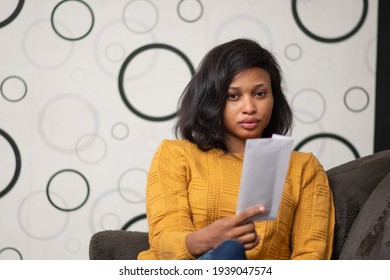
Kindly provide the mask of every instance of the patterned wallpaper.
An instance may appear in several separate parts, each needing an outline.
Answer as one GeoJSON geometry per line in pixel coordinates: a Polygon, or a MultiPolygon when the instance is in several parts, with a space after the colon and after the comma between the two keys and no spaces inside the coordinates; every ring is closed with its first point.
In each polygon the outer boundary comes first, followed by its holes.
{"type": "Polygon", "coordinates": [[[144,195],[147,171],[152,157],[161,139],[174,137],[172,130],[178,98],[205,53],[215,45],[239,37],[254,38],[275,54],[284,72],[286,93],[295,113],[295,126],[292,135],[295,140],[295,149],[314,152],[326,169],[373,152],[375,92],[377,0],[146,0],[29,0],[7,0],[0,3],[0,259],[88,259],[88,247],[91,234],[105,229],[146,230],[144,195]]]}

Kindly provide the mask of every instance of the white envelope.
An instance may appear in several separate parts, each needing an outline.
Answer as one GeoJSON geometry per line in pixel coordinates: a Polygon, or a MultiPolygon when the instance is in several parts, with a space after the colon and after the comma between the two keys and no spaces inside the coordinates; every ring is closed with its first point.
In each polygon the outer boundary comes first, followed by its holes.
{"type": "Polygon", "coordinates": [[[263,214],[250,219],[253,221],[268,220],[276,219],[279,208],[284,185],[286,178],[290,158],[294,143],[293,138],[274,134],[271,138],[266,138],[248,139],[245,146],[243,166],[240,185],[240,189],[237,206],[237,213],[241,211],[256,205],[264,205],[267,211],[263,214]]]}

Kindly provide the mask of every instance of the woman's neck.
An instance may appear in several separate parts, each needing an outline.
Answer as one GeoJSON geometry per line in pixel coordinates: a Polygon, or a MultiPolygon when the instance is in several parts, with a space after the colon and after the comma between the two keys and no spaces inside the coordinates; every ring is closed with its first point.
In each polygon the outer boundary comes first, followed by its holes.
{"type": "Polygon", "coordinates": [[[239,142],[237,141],[233,142],[229,141],[227,144],[227,147],[230,153],[234,154],[238,154],[242,155],[244,154],[245,146],[245,141],[239,142]]]}

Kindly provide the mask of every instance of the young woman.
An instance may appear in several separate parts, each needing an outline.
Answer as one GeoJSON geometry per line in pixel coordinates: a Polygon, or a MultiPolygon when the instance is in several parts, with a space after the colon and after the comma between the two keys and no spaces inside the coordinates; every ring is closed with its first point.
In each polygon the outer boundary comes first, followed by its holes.
{"type": "Polygon", "coordinates": [[[163,140],[154,157],[148,175],[146,199],[150,249],[139,254],[138,259],[329,259],[332,251],[334,228],[334,206],[326,174],[318,160],[310,153],[292,152],[277,220],[250,222],[250,218],[267,210],[261,205],[236,213],[236,207],[246,138],[271,137],[273,133],[285,135],[290,132],[292,124],[292,113],[282,89],[281,71],[273,55],[253,40],[237,39],[215,47],[205,56],[193,77],[183,92],[180,102],[176,127],[176,134],[180,140],[163,140]]]}

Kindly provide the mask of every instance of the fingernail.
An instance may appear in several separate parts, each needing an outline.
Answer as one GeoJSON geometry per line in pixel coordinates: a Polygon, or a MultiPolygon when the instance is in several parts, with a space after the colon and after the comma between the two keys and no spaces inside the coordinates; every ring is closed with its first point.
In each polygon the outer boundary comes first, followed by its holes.
{"type": "Polygon", "coordinates": [[[264,206],[260,206],[259,209],[259,210],[263,212],[264,210],[265,212],[265,207],[264,206]]]}

